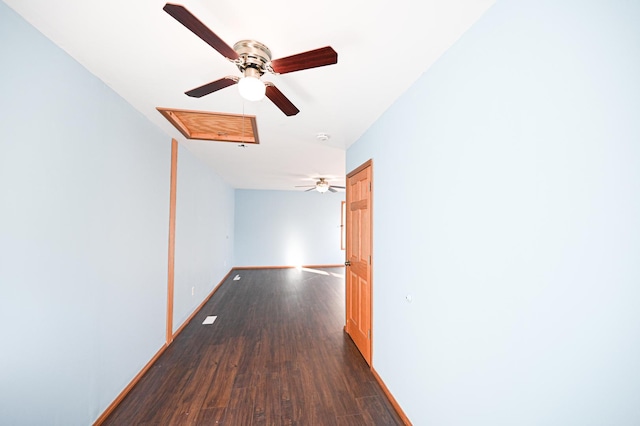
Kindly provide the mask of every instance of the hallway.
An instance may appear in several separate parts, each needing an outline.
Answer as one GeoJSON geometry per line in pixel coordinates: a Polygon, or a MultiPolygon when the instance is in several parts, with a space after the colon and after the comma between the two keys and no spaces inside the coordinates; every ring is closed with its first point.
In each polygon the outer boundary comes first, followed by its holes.
{"type": "Polygon", "coordinates": [[[322,269],[271,269],[234,271],[103,424],[108,425],[340,425],[398,425],[402,424],[361,355],[343,329],[345,318],[344,295],[344,268],[322,269]],[[210,315],[217,317],[212,325],[202,325],[205,318],[210,315]]]}

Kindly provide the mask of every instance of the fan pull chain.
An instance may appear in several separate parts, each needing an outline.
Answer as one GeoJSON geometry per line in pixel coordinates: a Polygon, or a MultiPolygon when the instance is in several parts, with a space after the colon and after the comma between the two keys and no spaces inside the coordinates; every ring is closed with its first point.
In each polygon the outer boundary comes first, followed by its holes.
{"type": "Polygon", "coordinates": [[[243,144],[244,146],[245,132],[245,101],[242,101],[242,127],[241,140],[241,144],[243,144]]]}

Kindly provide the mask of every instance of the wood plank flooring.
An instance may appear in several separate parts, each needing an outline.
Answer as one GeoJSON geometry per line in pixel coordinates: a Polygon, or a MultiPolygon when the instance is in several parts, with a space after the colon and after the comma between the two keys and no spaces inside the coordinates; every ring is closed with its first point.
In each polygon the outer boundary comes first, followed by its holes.
{"type": "Polygon", "coordinates": [[[349,337],[343,331],[345,316],[344,267],[312,270],[282,269],[244,270],[234,271],[102,425],[226,425],[230,426],[275,425],[402,425],[402,421],[395,412],[364,360],[349,337]],[[213,325],[202,324],[207,315],[217,315],[213,325]],[[242,278],[232,281],[236,274],[242,278]]]}

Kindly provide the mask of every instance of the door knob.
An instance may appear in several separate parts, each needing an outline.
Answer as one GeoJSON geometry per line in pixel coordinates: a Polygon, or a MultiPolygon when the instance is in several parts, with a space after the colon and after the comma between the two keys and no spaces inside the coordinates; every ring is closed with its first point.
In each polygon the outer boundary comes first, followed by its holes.
{"type": "Polygon", "coordinates": [[[344,262],[345,266],[351,266],[351,262],[348,260],[344,262]]]}

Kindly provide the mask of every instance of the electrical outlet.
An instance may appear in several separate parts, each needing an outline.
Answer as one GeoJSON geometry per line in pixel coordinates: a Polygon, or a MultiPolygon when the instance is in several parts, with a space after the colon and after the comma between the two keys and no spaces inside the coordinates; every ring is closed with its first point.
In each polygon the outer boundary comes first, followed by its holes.
{"type": "Polygon", "coordinates": [[[195,294],[195,286],[192,286],[192,296],[196,295],[195,294]]]}

